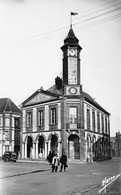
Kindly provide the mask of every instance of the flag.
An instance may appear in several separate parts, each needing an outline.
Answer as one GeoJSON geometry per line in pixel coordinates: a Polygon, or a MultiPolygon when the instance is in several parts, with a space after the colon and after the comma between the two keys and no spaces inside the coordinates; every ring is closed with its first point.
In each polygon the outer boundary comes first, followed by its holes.
{"type": "Polygon", "coordinates": [[[71,15],[75,16],[73,15],[77,15],[79,14],[75,12],[71,12],[71,15]]]}

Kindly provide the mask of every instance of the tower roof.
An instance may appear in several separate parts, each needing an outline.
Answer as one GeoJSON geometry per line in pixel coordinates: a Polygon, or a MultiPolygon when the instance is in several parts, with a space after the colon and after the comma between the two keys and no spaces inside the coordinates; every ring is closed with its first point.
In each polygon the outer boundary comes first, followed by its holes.
{"type": "Polygon", "coordinates": [[[79,41],[75,35],[73,29],[71,27],[67,36],[64,40],[65,45],[66,43],[71,44],[69,43],[78,44],[79,41]]]}
{"type": "Polygon", "coordinates": [[[15,113],[19,113],[20,115],[21,112],[19,108],[8,98],[0,98],[0,113],[11,112],[15,113]]]}
{"type": "Polygon", "coordinates": [[[77,50],[82,50],[81,46],[79,45],[79,41],[77,37],[76,37],[72,28],[71,27],[68,33],[68,34],[64,40],[64,44],[61,48],[63,51],[69,47],[67,46],[70,46],[75,47],[75,46],[79,49],[77,50]]]}

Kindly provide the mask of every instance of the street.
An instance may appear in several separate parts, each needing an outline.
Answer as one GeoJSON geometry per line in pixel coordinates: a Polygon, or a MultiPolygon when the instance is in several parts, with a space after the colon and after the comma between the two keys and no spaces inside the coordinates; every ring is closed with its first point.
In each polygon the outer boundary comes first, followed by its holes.
{"type": "MultiPolygon", "coordinates": [[[[40,161],[36,162],[32,161],[31,162],[18,160],[16,163],[12,162],[6,162],[0,161],[0,194],[5,195],[80,195],[85,194],[83,195],[99,194],[98,192],[101,188],[102,181],[105,177],[108,178],[115,176],[121,173],[121,158],[115,158],[110,161],[106,161],[94,163],[81,164],[80,161],[69,161],[68,164],[69,165],[66,172],[51,173],[50,164],[49,166],[48,162],[40,161]]],[[[121,194],[121,175],[116,181],[109,185],[110,186],[106,189],[107,193],[106,194],[121,194]]],[[[100,194],[104,193],[103,190],[100,194]]]]}

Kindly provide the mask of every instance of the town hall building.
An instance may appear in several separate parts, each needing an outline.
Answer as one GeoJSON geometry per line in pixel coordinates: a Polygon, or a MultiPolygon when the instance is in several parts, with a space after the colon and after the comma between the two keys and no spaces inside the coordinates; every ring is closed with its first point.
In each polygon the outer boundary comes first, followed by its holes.
{"type": "Polygon", "coordinates": [[[62,80],[59,76],[55,78],[55,84],[51,87],[45,91],[43,88],[39,89],[21,104],[22,116],[21,132],[22,138],[21,137],[22,142],[21,155],[22,158],[31,158],[35,159],[40,158],[46,159],[50,150],[61,155],[64,150],[70,159],[79,159],[84,162],[88,161],[91,157],[95,160],[102,160],[110,158],[110,114],[102,107],[88,94],[83,91],[82,86],[80,82],[81,70],[80,61],[80,53],[82,49],[77,38],[74,33],[74,32],[71,26],[67,36],[64,40],[64,44],[61,48],[63,56],[62,73],[62,80]]]}

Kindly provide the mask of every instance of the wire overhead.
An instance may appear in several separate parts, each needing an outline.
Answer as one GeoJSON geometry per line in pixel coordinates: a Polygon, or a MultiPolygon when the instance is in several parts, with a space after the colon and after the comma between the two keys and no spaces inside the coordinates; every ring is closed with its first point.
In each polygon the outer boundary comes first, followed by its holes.
{"type": "MultiPolygon", "coordinates": [[[[103,6],[98,6],[87,11],[83,12],[87,14],[81,14],[83,15],[78,14],[81,16],[75,18],[73,24],[74,27],[75,25],[75,29],[78,31],[93,27],[102,23],[121,17],[121,3],[117,3],[109,5],[109,4],[118,1],[116,0],[114,1],[110,1],[110,3],[106,3],[101,5],[103,6]]],[[[65,21],[63,24],[59,24],[51,27],[52,28],[48,30],[48,28],[46,29],[42,29],[33,33],[26,35],[20,37],[19,39],[15,40],[6,43],[0,44],[3,46],[10,46],[19,44],[23,43],[22,44],[39,40],[39,42],[52,39],[52,38],[56,38],[63,34],[68,27],[69,29],[69,23],[68,25],[64,25],[68,22],[65,23],[65,21]],[[60,27],[62,25],[64,26],[60,27]],[[59,27],[57,26],[59,25],[59,27]]]]}

